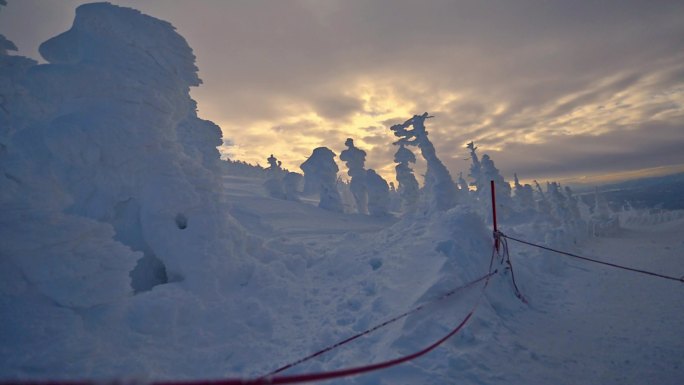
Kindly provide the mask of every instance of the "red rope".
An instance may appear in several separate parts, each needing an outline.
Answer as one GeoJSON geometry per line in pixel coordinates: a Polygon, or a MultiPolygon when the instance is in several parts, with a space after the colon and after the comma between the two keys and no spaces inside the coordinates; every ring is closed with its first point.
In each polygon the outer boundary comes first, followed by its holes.
{"type": "MultiPolygon", "coordinates": [[[[211,380],[163,381],[144,382],[154,385],[254,385],[289,384],[332,379],[351,376],[392,367],[422,356],[432,351],[461,330],[471,318],[481,301],[490,279],[498,270],[492,271],[493,261],[496,251],[493,250],[488,273],[483,276],[460,287],[456,288],[425,304],[421,305],[394,318],[338,343],[313,354],[292,364],[286,365],[275,372],[284,370],[353,340],[389,324],[397,320],[422,309],[430,303],[439,301],[449,297],[464,288],[471,286],[484,280],[485,282],[477,302],[461,322],[446,335],[427,347],[414,353],[394,359],[374,364],[366,365],[326,372],[280,376],[267,376],[251,379],[230,378],[211,380]]],[[[122,380],[104,381],[81,380],[77,381],[54,381],[50,380],[44,381],[0,381],[0,385],[72,385],[119,384],[127,382],[122,380]]],[[[130,382],[135,384],[135,379],[130,382]]]]}
{"type": "Polygon", "coordinates": [[[498,236],[505,238],[524,244],[571,257],[604,265],[638,273],[649,275],[665,279],[677,281],[684,283],[684,277],[680,278],[638,269],[628,267],[608,262],[598,260],[563,251],[540,245],[511,237],[500,232],[498,232],[498,236]]]}
{"type": "MultiPolygon", "coordinates": [[[[233,379],[178,382],[173,381],[167,382],[155,382],[154,385],[252,385],[289,384],[332,379],[356,375],[360,374],[392,367],[417,358],[426,354],[433,350],[460,331],[470,319],[479,305],[482,295],[481,295],[478,301],[470,311],[460,323],[446,335],[427,347],[415,353],[394,359],[374,364],[367,365],[332,371],[326,372],[271,377],[267,377],[250,380],[239,380],[233,379]]],[[[484,287],[486,288],[488,281],[488,277],[484,287]]]]}
{"type": "Polygon", "coordinates": [[[325,353],[355,340],[361,337],[393,323],[423,309],[431,304],[448,298],[461,290],[468,288],[494,275],[498,271],[494,271],[466,284],[451,290],[432,300],[397,316],[382,323],[374,326],[334,344],[326,347],[318,351],[298,360],[283,366],[269,373],[265,377],[272,376],[307,361],[319,356],[325,353]]]}
{"type": "MultiPolygon", "coordinates": [[[[154,385],[252,385],[289,384],[314,381],[326,380],[356,375],[360,374],[392,367],[417,358],[426,354],[433,350],[460,331],[467,323],[475,312],[481,301],[490,279],[496,272],[489,272],[487,275],[473,282],[478,282],[485,279],[485,283],[477,302],[461,322],[447,334],[432,344],[421,350],[412,354],[379,363],[326,372],[293,375],[266,377],[246,380],[238,379],[187,381],[154,382],[154,385]]],[[[455,293],[456,289],[449,293],[455,293]]]]}
{"type": "MultiPolygon", "coordinates": [[[[280,376],[270,376],[253,379],[239,379],[233,378],[210,380],[164,381],[151,382],[152,385],[254,385],[289,384],[332,379],[351,376],[392,367],[420,357],[430,352],[463,329],[474,313],[479,305],[490,279],[497,271],[493,271],[463,287],[467,287],[485,279],[485,283],[477,302],[460,323],[447,334],[432,344],[414,353],[394,359],[378,363],[325,372],[280,376]]],[[[116,384],[126,383],[120,380],[108,381],[49,381],[24,381],[8,382],[0,381],[0,385],[73,385],[116,384]]],[[[443,295],[438,299],[443,299],[456,292],[460,287],[443,295]]]]}

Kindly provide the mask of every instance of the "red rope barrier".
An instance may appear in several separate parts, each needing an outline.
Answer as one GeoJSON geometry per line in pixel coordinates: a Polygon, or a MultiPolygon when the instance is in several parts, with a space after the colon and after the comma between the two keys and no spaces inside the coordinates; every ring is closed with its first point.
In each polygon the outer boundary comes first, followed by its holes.
{"type": "Polygon", "coordinates": [[[499,237],[505,238],[524,244],[559,254],[600,264],[625,270],[657,277],[670,280],[678,281],[684,283],[684,277],[680,278],[638,269],[628,267],[608,262],[598,260],[559,250],[514,238],[499,232],[499,237]]]}
{"type": "MultiPolygon", "coordinates": [[[[443,337],[421,350],[414,353],[390,360],[378,363],[325,372],[279,376],[269,376],[253,379],[228,378],[224,379],[208,380],[164,381],[141,381],[145,383],[156,385],[254,385],[287,384],[326,380],[356,375],[392,367],[420,357],[430,352],[463,329],[478,307],[491,277],[498,272],[495,270],[478,279],[444,294],[432,302],[446,298],[461,289],[485,280],[485,282],[478,300],[461,322],[443,337]]],[[[74,385],[121,384],[127,382],[122,380],[104,381],[29,381],[10,382],[0,381],[0,385],[74,385]]],[[[421,309],[428,304],[419,306],[419,307],[394,318],[398,319],[421,309]]],[[[395,321],[389,320],[385,325],[395,321]]],[[[359,338],[356,336],[347,340],[359,338]]],[[[374,330],[375,330],[382,326],[378,325],[374,330]]],[[[134,379],[130,383],[137,383],[134,379]]]]}
{"type": "Polygon", "coordinates": [[[334,344],[326,347],[318,351],[298,360],[283,366],[269,373],[265,377],[272,376],[307,361],[319,356],[325,353],[355,340],[361,337],[393,323],[423,309],[431,304],[448,298],[461,290],[468,288],[494,275],[498,271],[494,271],[466,284],[451,290],[432,300],[417,307],[403,313],[378,325],[374,326],[334,344]]]}
{"type": "Polygon", "coordinates": [[[225,379],[225,380],[183,381],[156,382],[152,385],[252,385],[289,384],[332,379],[351,376],[392,367],[417,358],[428,353],[436,348],[463,329],[476,310],[480,303],[492,272],[487,278],[481,294],[477,302],[461,322],[447,334],[432,344],[419,351],[412,354],[379,363],[332,371],[315,373],[282,376],[266,377],[248,380],[225,379]]]}
{"type": "Polygon", "coordinates": [[[477,279],[443,294],[439,297],[367,330],[290,364],[284,366],[266,376],[252,379],[232,378],[209,380],[163,381],[137,381],[133,378],[129,381],[119,379],[108,381],[81,380],[73,381],[34,381],[30,380],[20,381],[0,381],[0,385],[87,385],[106,384],[119,385],[129,382],[133,384],[140,382],[153,385],[254,385],[289,384],[332,379],[351,376],[392,367],[425,355],[439,346],[461,330],[471,318],[483,298],[491,277],[496,274],[497,270],[492,271],[494,258],[497,253],[493,248],[488,273],[477,279]],[[277,373],[322,354],[396,321],[422,309],[430,304],[447,298],[459,291],[485,280],[484,285],[476,303],[462,321],[446,335],[432,344],[417,352],[394,359],[378,363],[325,372],[279,376],[272,376],[271,374],[277,373]]]}

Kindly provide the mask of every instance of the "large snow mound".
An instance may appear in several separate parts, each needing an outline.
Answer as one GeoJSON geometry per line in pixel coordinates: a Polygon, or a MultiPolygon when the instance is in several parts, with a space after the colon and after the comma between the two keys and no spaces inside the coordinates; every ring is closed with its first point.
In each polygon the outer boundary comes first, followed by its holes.
{"type": "Polygon", "coordinates": [[[8,98],[0,112],[0,251],[2,267],[0,274],[1,339],[0,370],[4,378],[49,373],[59,376],[119,375],[117,368],[130,366],[119,361],[101,368],[107,357],[141,356],[134,365],[144,374],[167,373],[154,367],[165,358],[154,351],[164,344],[220,346],[233,353],[256,327],[233,316],[252,310],[258,325],[268,324],[271,315],[239,294],[256,281],[260,290],[267,290],[281,278],[272,276],[268,267],[255,270],[258,259],[278,254],[264,249],[256,238],[250,238],[228,213],[221,197],[221,187],[214,173],[218,168],[221,133],[216,124],[197,118],[195,102],[189,97],[189,87],[200,84],[191,48],[170,24],[134,10],[101,2],[78,7],[72,29],[45,42],[39,50],[49,64],[39,65],[28,59],[0,53],[0,93],[8,98]],[[187,330],[187,339],[166,340],[176,329],[181,313],[200,322],[203,331],[187,330]],[[56,343],[46,350],[38,348],[50,334],[56,343]]]}

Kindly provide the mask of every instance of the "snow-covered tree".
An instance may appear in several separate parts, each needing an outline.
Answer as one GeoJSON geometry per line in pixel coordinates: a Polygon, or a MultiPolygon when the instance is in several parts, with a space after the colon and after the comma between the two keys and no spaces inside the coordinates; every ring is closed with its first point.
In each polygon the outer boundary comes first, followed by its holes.
{"type": "Polygon", "coordinates": [[[523,185],[520,182],[516,173],[514,176],[514,201],[516,205],[518,210],[522,212],[529,212],[535,210],[534,192],[531,185],[527,184],[523,185]]]}
{"type": "MultiPolygon", "coordinates": [[[[12,46],[0,38],[0,184],[0,309],[3,339],[0,360],[4,377],[20,376],[24,373],[53,373],[69,361],[70,373],[86,372],[92,364],[101,368],[142,332],[136,326],[149,325],[157,336],[171,335],[175,326],[159,321],[177,313],[202,315],[197,319],[225,319],[220,328],[205,324],[205,336],[219,337],[237,326],[226,314],[242,313],[241,295],[233,296],[254,271],[254,257],[266,253],[259,243],[248,238],[222,203],[223,185],[214,167],[220,159],[216,148],[222,136],[216,125],[198,118],[189,88],[200,84],[192,50],[171,24],[130,9],[103,2],[78,6],[72,28],[39,46],[45,63],[37,66],[31,59],[2,55],[12,46]],[[96,330],[90,329],[82,311],[99,311],[96,330]],[[36,346],[44,347],[55,360],[41,360],[36,346]],[[36,364],[27,371],[21,368],[22,359],[36,364]],[[91,344],[92,338],[108,340],[102,344],[91,344]],[[78,357],[89,357],[88,364],[78,357]]],[[[207,339],[186,339],[182,344],[191,350],[200,344],[205,349],[207,339]]]]}
{"type": "Polygon", "coordinates": [[[477,148],[472,141],[467,144],[467,148],[469,149],[471,158],[471,164],[470,169],[469,176],[473,181],[469,185],[475,187],[476,191],[481,191],[486,186],[478,184],[482,184],[483,179],[481,176],[481,164],[478,156],[476,152],[477,148]]]}
{"type": "Polygon", "coordinates": [[[597,188],[594,195],[594,204],[590,221],[591,232],[595,236],[614,234],[619,228],[619,217],[612,211],[604,194],[601,194],[597,188]]]}
{"type": "Polygon", "coordinates": [[[561,193],[560,184],[556,182],[547,182],[547,195],[551,208],[551,214],[554,219],[557,223],[564,223],[570,220],[570,214],[568,206],[566,197],[561,193]]]}
{"type": "Polygon", "coordinates": [[[410,150],[406,148],[404,144],[400,143],[397,151],[394,156],[394,161],[398,164],[395,166],[396,174],[396,178],[399,184],[398,192],[402,200],[404,210],[413,207],[417,202],[419,194],[419,185],[416,179],[410,164],[416,162],[416,157],[410,150]]]}
{"type": "Polygon", "coordinates": [[[534,179],[535,186],[535,190],[537,194],[536,202],[537,206],[537,210],[540,214],[548,216],[552,215],[551,214],[551,206],[548,200],[546,195],[542,189],[538,181],[534,179]]]}
{"type": "Polygon", "coordinates": [[[458,195],[459,191],[454,183],[448,170],[437,156],[434,146],[428,138],[428,132],[426,131],[424,121],[430,117],[427,112],[421,115],[415,115],[410,119],[403,123],[394,125],[390,128],[399,139],[395,144],[401,144],[418,146],[427,164],[424,189],[429,210],[447,210],[455,206],[458,202],[458,195]],[[413,130],[408,128],[413,126],[413,130]]]}
{"type": "Polygon", "coordinates": [[[319,194],[320,198],[319,207],[330,211],[343,212],[343,207],[341,197],[337,189],[337,173],[339,169],[334,160],[336,154],[326,147],[319,147],[313,150],[312,154],[300,167],[304,172],[305,185],[311,186],[319,194]]]}
{"type": "Polygon", "coordinates": [[[465,180],[462,172],[459,172],[458,180],[457,184],[459,189],[461,190],[468,191],[468,184],[465,180]]]}
{"type": "Polygon", "coordinates": [[[368,213],[368,198],[366,178],[366,171],[364,167],[365,163],[366,152],[354,146],[353,139],[348,138],[344,144],[348,147],[340,153],[340,160],[345,161],[348,168],[348,174],[351,178],[350,183],[350,190],[353,195],[357,210],[359,213],[364,214],[368,213]]]}
{"type": "Polygon", "coordinates": [[[366,175],[368,191],[368,210],[371,216],[380,216],[387,215],[390,202],[389,187],[386,181],[372,169],[368,169],[366,175]]]}
{"type": "Polygon", "coordinates": [[[481,161],[478,157],[476,152],[477,148],[472,141],[467,146],[471,154],[471,162],[470,175],[473,180],[472,185],[476,187],[476,196],[480,203],[488,212],[491,211],[491,181],[494,181],[496,193],[497,212],[503,219],[510,215],[513,208],[513,202],[511,196],[511,188],[509,184],[503,177],[488,154],[483,155],[481,161]]]}
{"type": "Polygon", "coordinates": [[[582,220],[582,216],[580,206],[580,201],[569,186],[565,186],[564,188],[567,201],[568,207],[571,217],[575,220],[582,220]]]}
{"type": "Polygon", "coordinates": [[[272,153],[267,160],[270,166],[266,168],[267,179],[264,182],[264,187],[271,197],[279,199],[286,199],[287,197],[283,186],[284,170],[281,168],[282,162],[277,160],[272,153]]]}
{"type": "Polygon", "coordinates": [[[401,210],[402,204],[402,200],[400,195],[396,188],[396,186],[394,182],[389,182],[389,188],[390,200],[389,211],[394,212],[400,212],[401,210]]]}
{"type": "Polygon", "coordinates": [[[287,200],[295,201],[299,201],[300,188],[301,188],[303,177],[301,174],[294,172],[289,171],[285,171],[285,175],[283,177],[283,187],[285,194],[287,200]]]}

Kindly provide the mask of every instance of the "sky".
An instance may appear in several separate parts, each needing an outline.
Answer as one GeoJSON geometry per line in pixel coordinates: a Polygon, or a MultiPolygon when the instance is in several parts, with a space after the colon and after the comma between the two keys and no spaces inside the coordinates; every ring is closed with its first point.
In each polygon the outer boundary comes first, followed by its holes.
{"type": "MultiPolygon", "coordinates": [[[[202,117],[221,125],[231,158],[264,165],[272,153],[294,172],[316,146],[327,146],[339,155],[348,136],[367,153],[367,165],[393,180],[395,139],[388,127],[425,111],[436,117],[427,121],[429,136],[453,176],[468,173],[469,161],[465,144],[474,140],[480,154],[488,153],[508,180],[516,171],[522,180],[556,180],[571,183],[592,183],[684,171],[684,1],[549,1],[327,0],[273,0],[183,1],[119,0],[111,3],[128,6],[172,23],[194,50],[203,84],[191,91],[202,117]]],[[[0,32],[19,46],[19,54],[39,59],[38,44],[70,28],[76,7],[85,1],[10,0],[0,14],[0,32]]],[[[421,173],[425,165],[420,161],[416,170],[421,173]]]]}

